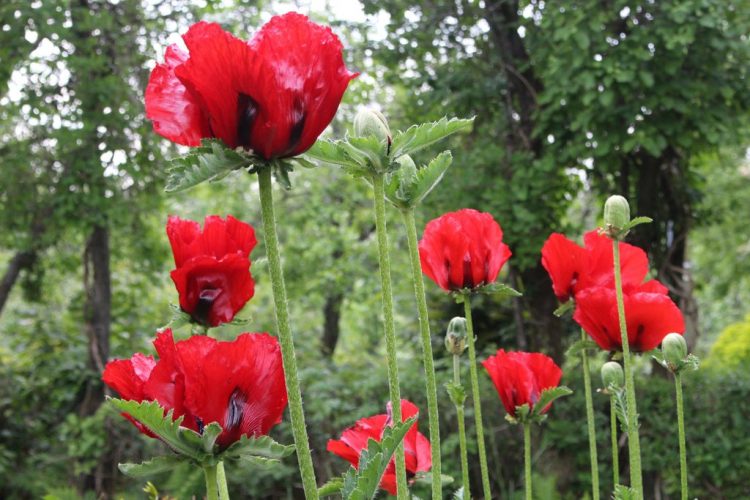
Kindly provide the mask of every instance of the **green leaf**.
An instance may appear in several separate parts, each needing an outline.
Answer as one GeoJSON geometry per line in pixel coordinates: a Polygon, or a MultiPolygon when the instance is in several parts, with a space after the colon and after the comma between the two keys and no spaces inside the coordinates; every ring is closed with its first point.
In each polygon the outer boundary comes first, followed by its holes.
{"type": "Polygon", "coordinates": [[[222,432],[222,428],[217,422],[213,422],[205,427],[201,436],[201,440],[202,442],[204,451],[209,454],[213,454],[216,441],[219,436],[222,432]]]}
{"type": "Polygon", "coordinates": [[[140,402],[110,398],[109,402],[119,410],[128,414],[155,434],[175,452],[190,458],[197,462],[201,463],[207,459],[208,455],[205,451],[201,436],[197,433],[180,425],[184,417],[173,420],[173,409],[164,414],[164,409],[155,401],[148,401],[140,402]]]}
{"type": "Polygon", "coordinates": [[[172,304],[170,303],[169,305],[172,310],[172,317],[167,325],[166,325],[161,329],[168,328],[177,329],[192,322],[191,316],[183,311],[178,305],[172,304]]]}
{"type": "MultiPolygon", "coordinates": [[[[414,478],[415,483],[426,485],[432,485],[432,472],[417,472],[414,478]]],[[[454,478],[452,476],[441,474],[440,479],[441,485],[444,486],[454,483],[454,478]]]]}
{"type": "Polygon", "coordinates": [[[450,151],[444,151],[432,160],[426,167],[422,168],[417,171],[416,183],[411,190],[410,199],[411,206],[416,206],[437,186],[452,163],[452,155],[450,151]]]}
{"type": "Polygon", "coordinates": [[[649,217],[641,216],[642,217],[637,217],[631,220],[621,229],[621,232],[625,233],[630,230],[636,226],[647,223],[650,223],[654,220],[649,217]]]}
{"type": "Polygon", "coordinates": [[[283,445],[275,441],[270,436],[265,436],[251,437],[243,436],[240,440],[234,443],[219,455],[219,459],[232,459],[247,460],[257,463],[267,463],[270,461],[277,461],[294,453],[295,448],[294,445],[283,445]]]}
{"type": "Polygon", "coordinates": [[[480,293],[488,295],[492,295],[499,298],[516,297],[522,296],[522,294],[513,288],[501,283],[495,282],[483,286],[476,289],[477,293],[480,293]]]}
{"type": "Polygon", "coordinates": [[[474,118],[468,119],[458,119],[456,118],[450,119],[443,118],[438,121],[413,126],[402,132],[397,132],[393,138],[391,150],[391,157],[396,158],[405,154],[410,154],[430,146],[435,143],[457,132],[470,129],[473,123],[474,118]]]}
{"type": "Polygon", "coordinates": [[[171,160],[165,191],[170,192],[178,192],[195,186],[205,181],[216,182],[235,170],[250,167],[253,163],[253,158],[229,148],[222,141],[215,139],[204,139],[199,147],[192,148],[188,154],[171,160]]]}
{"type": "Polygon", "coordinates": [[[541,391],[538,401],[534,405],[531,417],[539,422],[540,421],[547,416],[541,413],[545,407],[557,399],[561,397],[567,396],[573,393],[573,391],[567,387],[563,386],[549,388],[541,391]]]}
{"type": "Polygon", "coordinates": [[[562,317],[570,311],[575,310],[575,305],[572,300],[568,300],[568,301],[564,303],[559,305],[558,308],[552,313],[557,317],[562,317]]]}
{"type": "Polygon", "coordinates": [[[566,358],[575,357],[581,354],[582,351],[587,350],[595,350],[599,348],[597,344],[593,341],[587,338],[588,339],[580,339],[573,343],[566,351],[565,356],[566,358]]]}
{"type": "Polygon", "coordinates": [[[331,496],[335,495],[340,494],[343,487],[343,478],[337,477],[330,480],[318,489],[318,494],[320,497],[331,496]]]}
{"type": "Polygon", "coordinates": [[[365,137],[348,137],[346,142],[342,144],[350,156],[360,158],[357,162],[360,166],[365,167],[370,174],[377,173],[383,174],[393,170],[398,167],[398,164],[391,165],[389,158],[386,153],[386,147],[383,141],[378,140],[376,136],[369,136],[365,137]]]}
{"type": "Polygon", "coordinates": [[[348,155],[346,151],[342,145],[342,141],[319,140],[314,143],[314,145],[300,157],[306,160],[313,160],[318,162],[342,166],[348,165],[352,160],[348,155]]]}
{"type": "Polygon", "coordinates": [[[185,462],[185,458],[177,455],[171,456],[163,456],[157,457],[139,464],[129,463],[124,463],[118,464],[119,470],[126,475],[135,478],[140,478],[171,470],[177,466],[185,462]]]}
{"type": "Polygon", "coordinates": [[[449,382],[444,385],[451,400],[456,406],[463,406],[466,398],[466,394],[465,389],[462,384],[456,384],[453,382],[449,382]]]}
{"type": "Polygon", "coordinates": [[[350,468],[344,476],[343,481],[343,486],[341,491],[343,500],[360,500],[373,499],[378,490],[380,481],[393,454],[409,429],[416,422],[416,416],[403,422],[385,428],[381,442],[369,439],[368,448],[362,451],[359,461],[359,469],[350,468]]]}
{"type": "Polygon", "coordinates": [[[469,499],[465,494],[463,487],[461,487],[453,493],[452,498],[454,500],[469,500],[469,499]]]}
{"type": "Polygon", "coordinates": [[[614,500],[637,500],[638,496],[635,491],[630,488],[626,486],[620,485],[616,485],[614,491],[614,500]]]}

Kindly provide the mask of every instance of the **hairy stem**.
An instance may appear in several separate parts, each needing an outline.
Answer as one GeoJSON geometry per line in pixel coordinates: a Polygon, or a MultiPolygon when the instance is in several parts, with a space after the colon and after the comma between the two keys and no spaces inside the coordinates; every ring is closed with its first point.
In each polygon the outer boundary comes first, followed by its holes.
{"type": "Polygon", "coordinates": [[[684,417],[682,382],[680,373],[675,373],[675,379],[676,399],[678,422],[679,447],[680,459],[681,498],[683,500],[687,500],[688,496],[687,460],[686,445],[684,417]]]}
{"type": "Polygon", "coordinates": [[[217,465],[212,466],[203,466],[206,484],[206,496],[207,500],[218,500],[219,498],[218,492],[217,473],[217,465]]]}
{"type": "Polygon", "coordinates": [[[629,463],[630,467],[630,485],[639,499],[643,499],[643,492],[641,462],[635,389],[633,367],[634,357],[631,358],[625,313],[621,271],[619,241],[614,238],[613,247],[615,288],[623,354],[627,403],[629,463]]]}
{"type": "Polygon", "coordinates": [[[615,486],[619,484],[619,452],[618,437],[617,424],[618,426],[616,407],[616,400],[614,395],[610,395],[610,413],[611,435],[612,458],[613,478],[613,485],[615,486]]]}
{"type": "Polygon", "coordinates": [[[469,356],[470,378],[472,389],[472,398],[474,406],[474,414],[480,465],[484,497],[488,499],[492,498],[489,478],[483,426],[481,410],[481,403],[478,378],[473,326],[471,311],[470,294],[464,294],[464,305],[465,317],[467,324],[467,341],[469,356]]]}
{"type": "MultiPolygon", "coordinates": [[[[464,407],[463,402],[456,405],[459,435],[460,454],[463,492],[463,498],[471,498],[470,492],[469,473],[468,459],[465,428],[464,407]]],[[[461,385],[460,364],[460,355],[453,354],[453,381],[456,386],[461,385]]]]}
{"type": "Polygon", "coordinates": [[[273,203],[272,183],[270,166],[266,166],[258,171],[260,198],[264,235],[269,266],[278,332],[288,397],[292,428],[305,495],[307,499],[318,499],[317,486],[305,423],[295,352],[290,324],[285,286],[278,240],[273,203]]]}
{"type": "MultiPolygon", "coordinates": [[[[584,374],[584,380],[586,407],[590,460],[592,483],[592,500],[599,500],[600,496],[599,485],[599,476],[596,437],[592,391],[588,354],[585,348],[581,350],[582,365],[584,374]]],[[[585,341],[588,337],[582,329],[581,334],[581,338],[585,341]]]]}
{"type": "MultiPolygon", "coordinates": [[[[388,373],[389,389],[393,421],[402,422],[400,388],[396,352],[396,343],[393,310],[393,304],[389,248],[386,223],[384,179],[382,174],[373,175],[374,206],[378,247],[379,263],[382,287],[382,310],[384,318],[384,327],[388,373]]],[[[408,487],[406,477],[404,450],[402,442],[395,453],[395,462],[397,485],[397,498],[400,500],[408,498],[408,487]]]]}
{"type": "Polygon", "coordinates": [[[527,421],[523,423],[524,435],[524,453],[525,475],[524,474],[525,482],[525,496],[526,500],[532,500],[532,485],[531,462],[531,446],[530,431],[531,423],[527,421]]]}
{"type": "Polygon", "coordinates": [[[217,474],[218,490],[219,500],[229,500],[229,496],[227,483],[225,470],[223,460],[217,464],[217,474]]]}
{"type": "Polygon", "coordinates": [[[417,231],[413,208],[402,211],[404,221],[407,231],[407,238],[411,264],[412,277],[418,309],[422,349],[422,358],[425,375],[425,380],[428,408],[432,467],[432,498],[442,498],[441,471],[441,446],[440,441],[437,390],[427,304],[417,242],[417,231]]]}

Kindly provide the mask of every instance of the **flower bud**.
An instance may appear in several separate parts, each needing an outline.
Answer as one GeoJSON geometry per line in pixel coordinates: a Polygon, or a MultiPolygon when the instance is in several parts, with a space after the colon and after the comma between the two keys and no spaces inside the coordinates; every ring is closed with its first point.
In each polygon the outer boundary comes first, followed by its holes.
{"type": "Polygon", "coordinates": [[[356,137],[363,137],[374,136],[380,140],[384,140],[390,144],[392,137],[388,123],[384,115],[379,111],[372,109],[363,109],[356,114],[354,121],[354,132],[356,137]]]}
{"type": "Polygon", "coordinates": [[[612,386],[616,388],[620,388],[624,386],[624,374],[622,366],[619,363],[612,361],[603,364],[601,371],[602,381],[605,388],[612,386]]]}
{"type": "Polygon", "coordinates": [[[610,236],[616,236],[630,221],[630,208],[627,199],[619,195],[613,195],[606,200],[604,208],[604,217],[605,229],[610,236]]]}
{"type": "Polygon", "coordinates": [[[454,317],[450,322],[446,332],[445,343],[446,349],[451,353],[455,355],[461,355],[466,347],[467,330],[466,323],[466,319],[462,317],[454,317]]]}
{"type": "Polygon", "coordinates": [[[662,351],[664,359],[668,364],[669,369],[673,371],[683,365],[688,355],[688,351],[686,342],[683,336],[677,333],[670,333],[662,340],[662,351]]]}

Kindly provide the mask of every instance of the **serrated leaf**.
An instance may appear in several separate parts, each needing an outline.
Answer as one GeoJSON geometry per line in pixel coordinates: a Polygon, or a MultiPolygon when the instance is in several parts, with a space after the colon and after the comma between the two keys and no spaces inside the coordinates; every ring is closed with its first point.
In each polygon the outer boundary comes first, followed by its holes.
{"type": "Polygon", "coordinates": [[[497,297],[497,298],[520,297],[522,294],[516,290],[504,284],[498,282],[495,282],[479,287],[476,292],[497,297]]]}
{"type": "Polygon", "coordinates": [[[638,496],[635,491],[630,488],[626,486],[620,485],[616,485],[614,489],[614,500],[637,500],[638,496]]]}
{"type": "Polygon", "coordinates": [[[185,461],[185,459],[178,455],[172,456],[163,456],[157,457],[139,464],[129,463],[124,463],[118,464],[118,469],[125,475],[135,478],[140,478],[171,470],[185,461]]]}
{"type": "Polygon", "coordinates": [[[456,406],[463,406],[466,398],[466,394],[465,389],[462,384],[456,384],[453,382],[449,382],[444,385],[451,400],[456,406]]]}
{"type": "Polygon", "coordinates": [[[463,486],[461,487],[453,493],[452,498],[454,500],[468,500],[468,497],[466,497],[463,486]]]}
{"type": "Polygon", "coordinates": [[[340,494],[344,483],[342,477],[337,477],[330,480],[318,489],[318,496],[321,497],[330,496],[340,494]]]}
{"type": "Polygon", "coordinates": [[[170,328],[176,329],[188,324],[192,321],[191,316],[183,311],[179,306],[174,304],[170,304],[170,308],[172,309],[172,317],[167,325],[166,325],[160,329],[170,328]]]}
{"type": "Polygon", "coordinates": [[[447,137],[457,132],[470,129],[474,119],[458,119],[456,118],[450,119],[443,118],[438,121],[413,126],[405,131],[396,133],[393,138],[391,150],[391,158],[397,158],[405,154],[410,154],[430,146],[447,137]]]}
{"type": "Polygon", "coordinates": [[[416,420],[416,416],[402,422],[385,428],[380,443],[370,438],[367,448],[360,453],[359,469],[350,468],[344,476],[342,491],[342,500],[360,500],[373,499],[378,490],[380,481],[391,458],[407,432],[416,420]]]}
{"type": "Polygon", "coordinates": [[[216,422],[212,422],[212,423],[204,427],[203,433],[201,435],[201,439],[203,446],[204,451],[209,454],[213,454],[216,441],[219,436],[222,432],[222,427],[216,422]]]}
{"type": "Polygon", "coordinates": [[[408,207],[413,205],[413,192],[418,180],[418,171],[416,165],[407,156],[403,156],[402,159],[409,159],[409,161],[396,160],[399,166],[394,175],[398,182],[398,186],[394,194],[396,199],[408,207]]]}
{"type": "Polygon", "coordinates": [[[200,463],[207,458],[200,435],[192,430],[180,426],[183,416],[173,420],[173,410],[168,411],[165,416],[164,409],[155,401],[148,401],[140,402],[109,398],[110,403],[121,411],[126,413],[143,425],[156,435],[175,452],[190,458],[200,463]]]}
{"type": "Polygon", "coordinates": [[[411,202],[411,206],[416,206],[437,186],[452,163],[452,155],[450,151],[444,151],[436,157],[426,166],[417,171],[417,178],[415,186],[412,188],[410,196],[411,202]]]}
{"type": "Polygon", "coordinates": [[[557,317],[561,317],[571,311],[575,309],[575,305],[573,301],[570,300],[560,305],[552,312],[557,317]]]}
{"type": "Polygon", "coordinates": [[[650,217],[641,216],[630,220],[621,230],[621,232],[626,233],[633,228],[639,225],[654,222],[650,217]]]}
{"type": "Polygon", "coordinates": [[[360,166],[365,167],[370,174],[378,173],[383,174],[396,168],[398,164],[390,165],[390,161],[386,153],[386,148],[383,142],[379,140],[374,136],[369,136],[365,137],[349,137],[343,145],[349,156],[360,158],[357,162],[360,166]]]}
{"type": "Polygon", "coordinates": [[[224,143],[216,139],[204,139],[199,147],[192,148],[188,154],[171,160],[165,190],[167,192],[176,192],[188,189],[206,181],[216,182],[235,170],[250,167],[253,163],[252,158],[227,147],[224,143]]]}
{"type": "Polygon", "coordinates": [[[538,399],[533,408],[532,415],[533,418],[538,419],[545,417],[545,415],[541,413],[546,407],[557,399],[561,397],[567,396],[573,393],[573,391],[567,387],[563,386],[551,388],[542,390],[538,399]]]}
{"type": "Polygon", "coordinates": [[[587,350],[595,350],[599,348],[597,344],[593,341],[587,338],[588,339],[580,339],[576,341],[566,350],[565,355],[566,358],[576,357],[580,355],[582,351],[587,350]]]}
{"type": "Polygon", "coordinates": [[[342,166],[348,165],[352,160],[341,145],[342,141],[317,140],[314,144],[308,151],[304,153],[301,157],[307,160],[311,160],[324,163],[342,166]]]}
{"type": "MultiPolygon", "coordinates": [[[[419,472],[415,475],[414,479],[416,483],[427,485],[432,485],[432,472],[419,472]]],[[[451,476],[442,474],[441,473],[440,480],[442,486],[446,486],[453,483],[455,479],[451,476]]]]}
{"type": "Polygon", "coordinates": [[[242,436],[240,440],[234,443],[219,455],[220,459],[231,459],[252,460],[256,459],[279,460],[293,454],[295,449],[294,445],[283,445],[275,441],[270,436],[263,436],[254,437],[242,436]]]}

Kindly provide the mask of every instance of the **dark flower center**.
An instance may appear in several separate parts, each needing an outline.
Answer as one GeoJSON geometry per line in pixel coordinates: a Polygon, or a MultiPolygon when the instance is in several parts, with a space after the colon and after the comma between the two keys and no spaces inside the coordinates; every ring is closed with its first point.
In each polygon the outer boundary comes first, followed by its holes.
{"type": "Polygon", "coordinates": [[[240,388],[235,388],[230,397],[226,413],[224,425],[224,431],[231,432],[241,424],[243,416],[243,409],[248,398],[240,388]]]}
{"type": "Polygon", "coordinates": [[[197,303],[192,316],[201,323],[207,325],[209,324],[209,317],[213,303],[222,292],[222,290],[218,288],[206,288],[201,291],[197,303]]]}
{"type": "Polygon", "coordinates": [[[241,146],[249,149],[251,140],[251,130],[258,113],[258,104],[248,95],[239,93],[237,103],[237,143],[241,146]]]}

